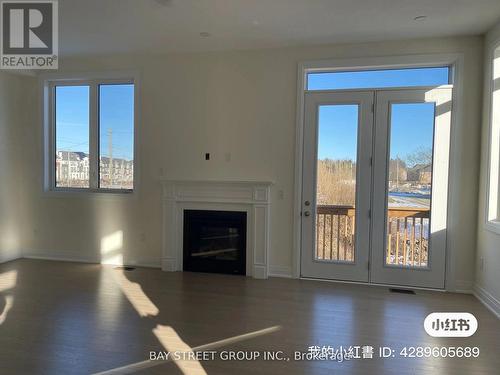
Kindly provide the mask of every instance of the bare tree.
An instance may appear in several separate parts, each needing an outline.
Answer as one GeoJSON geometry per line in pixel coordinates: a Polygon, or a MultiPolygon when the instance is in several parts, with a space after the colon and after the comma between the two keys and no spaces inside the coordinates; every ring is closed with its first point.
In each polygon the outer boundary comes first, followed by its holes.
{"type": "Polygon", "coordinates": [[[406,156],[406,161],[409,167],[413,167],[417,165],[424,165],[426,166],[431,164],[432,162],[432,148],[420,147],[406,156]]]}
{"type": "Polygon", "coordinates": [[[406,181],[407,177],[407,166],[404,160],[403,160],[398,156],[394,159],[390,159],[389,164],[389,180],[391,181],[395,181],[399,182],[406,181]]]}
{"type": "Polygon", "coordinates": [[[318,175],[317,196],[318,204],[341,205],[350,205],[354,206],[355,202],[355,197],[356,163],[351,160],[337,160],[325,159],[323,160],[318,160],[318,175]]]}

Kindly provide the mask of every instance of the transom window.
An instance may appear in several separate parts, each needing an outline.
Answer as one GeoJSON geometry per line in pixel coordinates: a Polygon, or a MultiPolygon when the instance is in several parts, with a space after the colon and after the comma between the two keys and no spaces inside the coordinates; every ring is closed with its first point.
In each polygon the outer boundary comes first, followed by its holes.
{"type": "Polygon", "coordinates": [[[450,66],[443,66],[441,67],[411,68],[349,71],[311,72],[307,73],[307,90],[331,90],[352,89],[375,88],[408,87],[449,85],[451,82],[450,66]]]}
{"type": "Polygon", "coordinates": [[[47,151],[47,189],[52,190],[131,192],[134,188],[134,175],[135,105],[135,84],[133,79],[119,80],[91,80],[87,81],[61,80],[46,82],[47,92],[46,110],[48,114],[47,151]]]}

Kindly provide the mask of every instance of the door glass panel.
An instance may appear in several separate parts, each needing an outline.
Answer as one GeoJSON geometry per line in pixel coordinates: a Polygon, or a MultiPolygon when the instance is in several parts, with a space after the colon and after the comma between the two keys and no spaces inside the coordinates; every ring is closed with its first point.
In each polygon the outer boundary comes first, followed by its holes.
{"type": "Polygon", "coordinates": [[[357,150],[359,108],[357,104],[349,104],[347,105],[324,105],[319,107],[318,118],[317,188],[316,201],[316,239],[315,260],[324,261],[355,262],[355,217],[357,150]]]}
{"type": "Polygon", "coordinates": [[[429,250],[432,179],[432,164],[435,109],[434,103],[407,103],[403,104],[392,104],[390,110],[390,141],[388,175],[388,190],[386,213],[387,217],[386,248],[385,263],[390,266],[424,268],[429,266],[429,250]]]}

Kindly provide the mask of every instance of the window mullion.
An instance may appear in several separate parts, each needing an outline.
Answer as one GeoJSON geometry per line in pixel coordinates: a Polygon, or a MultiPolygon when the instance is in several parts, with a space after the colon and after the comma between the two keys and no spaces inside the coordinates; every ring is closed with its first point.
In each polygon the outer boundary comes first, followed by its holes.
{"type": "Polygon", "coordinates": [[[56,103],[55,90],[55,85],[51,84],[48,87],[48,114],[47,120],[49,124],[48,130],[45,141],[49,151],[49,154],[47,155],[48,165],[49,168],[45,171],[47,173],[46,177],[48,182],[47,186],[51,189],[54,189],[56,186],[56,144],[55,133],[56,129],[55,118],[55,107],[56,103]]]}
{"type": "Polygon", "coordinates": [[[89,140],[90,144],[89,167],[90,189],[98,189],[99,187],[98,179],[99,169],[99,131],[98,100],[98,83],[94,80],[90,85],[90,119],[89,140]]]}

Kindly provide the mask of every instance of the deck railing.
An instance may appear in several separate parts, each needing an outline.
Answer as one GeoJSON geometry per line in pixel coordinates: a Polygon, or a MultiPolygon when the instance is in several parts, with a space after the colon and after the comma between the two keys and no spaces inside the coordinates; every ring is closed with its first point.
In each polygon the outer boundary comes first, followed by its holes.
{"type": "MultiPolygon", "coordinates": [[[[429,217],[430,211],[426,209],[399,207],[390,207],[388,211],[386,241],[386,264],[391,265],[413,267],[426,267],[428,263],[428,245],[429,217]]],[[[316,228],[316,260],[331,260],[343,262],[353,262],[355,257],[355,208],[351,206],[331,205],[318,205],[317,209],[316,228]]]]}

